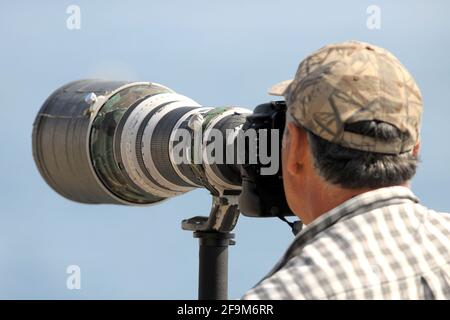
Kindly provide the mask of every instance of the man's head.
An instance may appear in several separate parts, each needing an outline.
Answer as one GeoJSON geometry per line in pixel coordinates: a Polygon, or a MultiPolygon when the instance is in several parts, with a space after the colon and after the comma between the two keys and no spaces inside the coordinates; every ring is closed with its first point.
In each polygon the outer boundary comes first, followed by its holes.
{"type": "Polygon", "coordinates": [[[366,191],[378,188],[397,185],[406,185],[415,173],[419,148],[419,132],[422,109],[422,101],[420,92],[414,80],[402,64],[388,51],[365,43],[350,41],[324,47],[303,60],[299,67],[294,80],[288,80],[274,86],[269,93],[284,96],[288,106],[286,129],[283,141],[283,176],[287,200],[291,208],[305,223],[309,223],[319,215],[353,196],[366,191]]]}

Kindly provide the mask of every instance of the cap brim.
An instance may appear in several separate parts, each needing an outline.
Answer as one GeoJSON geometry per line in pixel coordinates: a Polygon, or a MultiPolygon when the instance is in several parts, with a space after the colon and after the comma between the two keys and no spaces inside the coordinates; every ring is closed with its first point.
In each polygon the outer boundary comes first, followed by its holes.
{"type": "Polygon", "coordinates": [[[287,89],[292,82],[294,80],[285,80],[274,85],[268,90],[268,94],[270,95],[279,96],[284,96],[285,92],[286,94],[287,89]]]}

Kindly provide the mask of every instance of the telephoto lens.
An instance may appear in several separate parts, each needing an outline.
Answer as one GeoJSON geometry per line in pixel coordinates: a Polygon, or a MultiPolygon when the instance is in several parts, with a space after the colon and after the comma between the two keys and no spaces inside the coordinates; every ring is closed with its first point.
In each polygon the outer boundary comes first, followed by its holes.
{"type": "MultiPolygon", "coordinates": [[[[230,150],[236,151],[235,137],[251,111],[233,107],[219,108],[203,107],[196,102],[162,85],[148,82],[129,82],[94,80],[80,80],[65,85],[57,90],[45,101],[36,118],[33,127],[33,154],[39,171],[49,185],[61,195],[71,200],[83,203],[101,203],[139,205],[156,203],[199,187],[204,187],[217,195],[229,192],[239,193],[242,184],[240,168],[235,161],[209,161],[211,156],[215,157],[230,150]],[[224,134],[224,138],[219,141],[217,132],[224,134]],[[217,148],[211,151],[207,147],[213,145],[217,148]]],[[[230,160],[236,160],[237,151],[230,160]]]]}

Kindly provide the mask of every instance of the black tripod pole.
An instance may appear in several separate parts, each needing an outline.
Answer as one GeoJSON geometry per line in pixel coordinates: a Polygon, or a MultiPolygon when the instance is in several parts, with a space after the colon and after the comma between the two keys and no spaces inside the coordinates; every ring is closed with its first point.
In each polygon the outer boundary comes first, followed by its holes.
{"type": "Polygon", "coordinates": [[[199,300],[224,300],[228,299],[228,246],[234,244],[234,234],[229,232],[203,231],[196,231],[193,236],[199,239],[199,284],[198,296],[199,300]]]}

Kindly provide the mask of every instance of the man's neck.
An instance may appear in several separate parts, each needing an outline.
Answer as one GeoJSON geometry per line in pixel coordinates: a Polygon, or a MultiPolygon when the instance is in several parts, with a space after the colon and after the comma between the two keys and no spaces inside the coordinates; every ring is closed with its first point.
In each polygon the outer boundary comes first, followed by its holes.
{"type": "MultiPolygon", "coordinates": [[[[312,183],[307,196],[308,198],[308,206],[305,208],[304,217],[301,218],[306,225],[310,223],[322,215],[354,197],[367,192],[377,189],[378,188],[365,188],[349,189],[345,188],[325,182],[322,178],[318,177],[312,183]]],[[[401,185],[406,187],[410,187],[409,183],[401,185]]]]}

